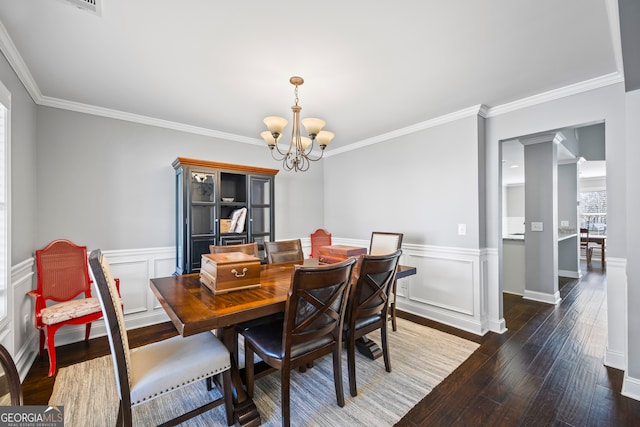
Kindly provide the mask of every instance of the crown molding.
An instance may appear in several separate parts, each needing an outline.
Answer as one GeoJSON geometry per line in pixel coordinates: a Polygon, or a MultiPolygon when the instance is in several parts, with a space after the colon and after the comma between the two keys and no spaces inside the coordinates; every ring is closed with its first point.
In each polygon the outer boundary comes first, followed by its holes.
{"type": "Polygon", "coordinates": [[[487,107],[481,104],[471,107],[425,121],[390,132],[385,133],[380,135],[353,143],[343,147],[326,152],[324,156],[327,157],[358,149],[420,131],[464,118],[478,115],[482,116],[487,111],[487,107]]]}
{"type": "Polygon", "coordinates": [[[18,77],[35,103],[38,104],[42,96],[39,88],[23,60],[2,22],[0,20],[0,49],[4,54],[11,67],[16,73],[18,77]]]}
{"type": "Polygon", "coordinates": [[[618,71],[612,73],[566,86],[512,102],[489,108],[487,117],[493,117],[525,108],[585,92],[615,84],[620,83],[624,81],[624,76],[618,71]]]}
{"type": "Polygon", "coordinates": [[[159,127],[195,134],[256,145],[264,145],[263,141],[255,138],[251,138],[240,135],[223,132],[210,129],[141,115],[75,102],[44,96],[40,96],[39,105],[63,109],[93,115],[111,118],[159,127]]]}

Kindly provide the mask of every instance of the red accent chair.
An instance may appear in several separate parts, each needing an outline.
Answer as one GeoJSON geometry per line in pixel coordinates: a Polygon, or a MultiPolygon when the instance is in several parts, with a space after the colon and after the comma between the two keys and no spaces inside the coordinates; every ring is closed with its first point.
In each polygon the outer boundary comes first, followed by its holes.
{"type": "Polygon", "coordinates": [[[56,331],[63,326],[85,324],[85,342],[89,339],[92,322],[102,317],[102,312],[98,299],[91,296],[91,280],[89,276],[86,246],[79,246],[68,240],[60,239],[52,242],[44,248],[36,251],[37,279],[37,288],[27,293],[35,299],[35,326],[40,331],[39,356],[43,354],[45,338],[45,332],[50,365],[48,377],[54,376],[56,371],[56,353],[54,339],[56,331]]]}
{"type": "Polygon", "coordinates": [[[310,235],[311,245],[312,249],[311,254],[311,258],[319,258],[319,248],[323,246],[328,246],[332,244],[332,235],[323,229],[318,229],[310,235]]]}

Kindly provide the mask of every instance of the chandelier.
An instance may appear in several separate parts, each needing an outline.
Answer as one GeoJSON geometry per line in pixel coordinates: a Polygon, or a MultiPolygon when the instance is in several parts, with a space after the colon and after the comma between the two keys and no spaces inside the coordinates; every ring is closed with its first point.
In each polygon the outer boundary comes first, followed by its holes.
{"type": "Polygon", "coordinates": [[[325,121],[315,118],[307,118],[300,120],[300,112],[302,108],[298,103],[298,87],[304,83],[303,77],[294,76],[288,81],[295,86],[295,105],[291,107],[293,114],[292,133],[291,140],[286,151],[281,150],[278,144],[284,128],[289,123],[286,119],[274,116],[266,117],[263,121],[268,129],[260,134],[269,148],[272,156],[275,160],[283,162],[283,168],[288,171],[307,171],[311,161],[320,160],[323,156],[324,150],[335,135],[331,132],[320,130],[325,126],[325,121]],[[321,149],[319,156],[311,156],[315,140],[321,149]],[[300,127],[301,122],[305,129],[308,137],[301,136],[300,127]]]}

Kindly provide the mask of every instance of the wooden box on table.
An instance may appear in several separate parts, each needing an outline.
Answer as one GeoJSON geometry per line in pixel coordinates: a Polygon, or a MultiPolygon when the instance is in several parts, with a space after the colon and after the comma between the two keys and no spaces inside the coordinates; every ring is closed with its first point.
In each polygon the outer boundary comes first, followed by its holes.
{"type": "Polygon", "coordinates": [[[343,261],[351,257],[359,257],[367,254],[367,248],[344,245],[331,245],[329,246],[323,246],[319,248],[319,262],[329,264],[343,261]]]}
{"type": "Polygon", "coordinates": [[[255,288],[260,286],[260,259],[248,254],[237,252],[227,252],[229,253],[211,254],[203,254],[201,259],[200,282],[216,294],[224,293],[239,290],[255,288]]]}

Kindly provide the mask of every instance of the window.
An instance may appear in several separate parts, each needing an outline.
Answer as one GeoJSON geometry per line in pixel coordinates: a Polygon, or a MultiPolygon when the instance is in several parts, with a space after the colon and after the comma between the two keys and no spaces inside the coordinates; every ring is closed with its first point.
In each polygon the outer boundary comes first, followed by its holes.
{"type": "Polygon", "coordinates": [[[0,322],[4,321],[7,317],[10,274],[10,229],[9,224],[10,212],[9,208],[10,196],[9,185],[10,167],[9,142],[10,94],[6,88],[0,82],[0,322]]]}
{"type": "Polygon", "coordinates": [[[606,227],[607,221],[606,217],[607,207],[607,191],[586,191],[580,193],[580,205],[581,209],[580,216],[580,224],[581,228],[589,228],[589,235],[606,235],[606,227]]]}

